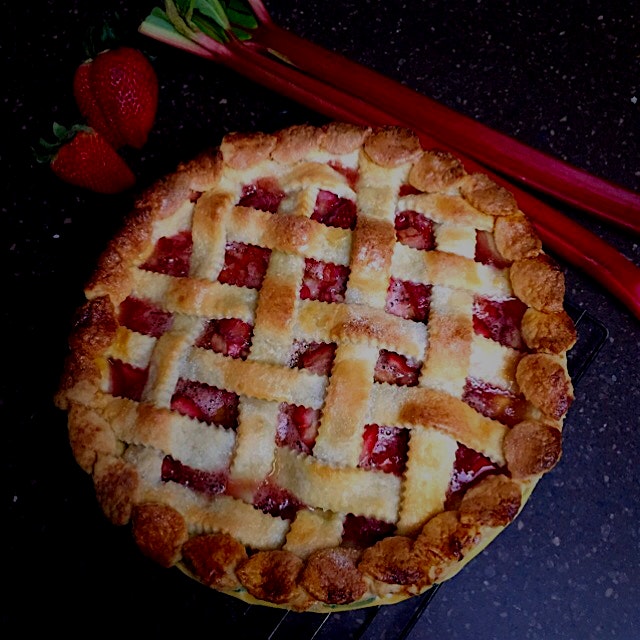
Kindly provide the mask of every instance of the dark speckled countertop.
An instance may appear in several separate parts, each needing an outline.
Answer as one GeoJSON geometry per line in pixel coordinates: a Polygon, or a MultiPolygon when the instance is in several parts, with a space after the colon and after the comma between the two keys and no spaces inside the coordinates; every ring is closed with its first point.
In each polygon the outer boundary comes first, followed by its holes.
{"type": "MultiPolygon", "coordinates": [[[[299,122],[323,123],[326,119],[219,67],[136,35],[135,28],[153,3],[70,1],[37,0],[5,7],[0,44],[9,72],[3,95],[2,176],[3,330],[6,366],[1,385],[3,566],[0,611],[4,638],[16,637],[16,631],[106,633],[129,629],[149,637],[187,636],[228,637],[240,622],[229,602],[178,574],[157,568],[134,550],[127,530],[111,527],[96,507],[90,482],[73,460],[66,439],[66,418],[51,403],[60,371],[71,316],[98,255],[132,203],[130,195],[104,198],[67,186],[33,160],[30,149],[55,120],[70,125],[77,117],[70,85],[74,68],[83,58],[82,41],[87,29],[107,12],[117,11],[131,28],[129,41],[151,55],[161,81],[159,116],[146,148],[129,156],[142,187],[231,130],[271,130],[299,122]]],[[[640,183],[640,8],[635,0],[567,2],[529,0],[496,2],[476,0],[410,2],[350,0],[317,3],[274,0],[266,3],[279,24],[374,68],[482,122],[610,180],[638,190],[640,183]]],[[[556,469],[543,479],[518,520],[460,574],[440,589],[408,636],[413,640],[433,639],[628,640],[640,639],[640,485],[638,470],[640,450],[639,322],[590,277],[564,263],[569,301],[609,331],[603,347],[576,386],[576,400],[566,421],[564,456],[556,469]]],[[[562,207],[639,265],[639,238],[562,207]]],[[[399,609],[385,608],[373,637],[396,638],[399,609]]],[[[337,615],[316,637],[353,637],[337,615]]],[[[268,637],[269,624],[258,617],[254,622],[253,638],[268,637]]],[[[288,637],[305,638],[299,630],[288,637]]]]}

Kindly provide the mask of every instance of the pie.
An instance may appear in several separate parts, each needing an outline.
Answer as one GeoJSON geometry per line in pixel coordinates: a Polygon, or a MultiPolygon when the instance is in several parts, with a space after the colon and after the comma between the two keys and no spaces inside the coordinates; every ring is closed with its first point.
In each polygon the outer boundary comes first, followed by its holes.
{"type": "Polygon", "coordinates": [[[302,611],[328,611],[398,602],[452,577],[516,517],[539,479],[557,463],[562,449],[561,425],[574,397],[565,354],[577,340],[574,325],[564,309],[564,273],[543,250],[539,236],[510,193],[482,173],[470,173],[449,153],[423,149],[414,132],[397,127],[366,128],[333,121],[325,126],[296,125],[273,133],[232,133],[140,194],[121,231],[109,242],[85,290],[86,300],[74,321],[56,405],[68,413],[69,440],[75,460],[92,477],[99,506],[115,525],[128,525],[141,552],[164,567],[176,566],[202,584],[250,602],[302,611]]]}

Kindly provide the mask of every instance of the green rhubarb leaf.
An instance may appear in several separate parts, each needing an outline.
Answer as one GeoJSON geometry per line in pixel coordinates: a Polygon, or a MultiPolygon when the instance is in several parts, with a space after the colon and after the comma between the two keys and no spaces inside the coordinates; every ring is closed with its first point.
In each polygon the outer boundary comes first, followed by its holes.
{"type": "Polygon", "coordinates": [[[253,13],[243,0],[232,0],[227,3],[227,16],[232,24],[249,29],[254,29],[258,27],[258,23],[253,13]]]}
{"type": "Polygon", "coordinates": [[[204,34],[221,43],[225,43],[229,41],[229,38],[226,31],[217,24],[210,21],[203,17],[197,12],[193,17],[193,22],[197,29],[199,29],[204,34]]]}
{"type": "Polygon", "coordinates": [[[225,31],[229,30],[231,25],[227,16],[224,8],[218,0],[195,0],[195,8],[204,16],[210,18],[225,31]]]}
{"type": "MultiPolygon", "coordinates": [[[[193,31],[183,19],[181,12],[177,5],[171,0],[165,0],[165,7],[166,15],[169,21],[178,33],[190,39],[193,37],[193,31]]],[[[181,0],[177,0],[181,4],[185,4],[181,0]]]]}

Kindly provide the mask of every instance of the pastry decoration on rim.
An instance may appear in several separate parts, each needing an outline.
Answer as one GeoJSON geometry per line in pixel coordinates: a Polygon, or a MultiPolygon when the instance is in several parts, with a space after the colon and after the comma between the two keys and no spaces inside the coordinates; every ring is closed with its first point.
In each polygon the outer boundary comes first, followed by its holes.
{"type": "Polygon", "coordinates": [[[205,585],[251,602],[303,611],[323,611],[399,602],[453,576],[516,517],[539,479],[557,463],[562,449],[562,423],[574,397],[565,354],[577,340],[574,325],[564,309],[564,278],[511,194],[483,174],[469,174],[450,153],[422,148],[413,132],[397,127],[366,128],[333,121],[322,127],[297,125],[272,133],[229,133],[218,146],[185,163],[141,194],[121,230],[109,243],[85,289],[86,302],[77,312],[56,405],[67,412],[70,444],[77,463],[92,477],[98,502],[111,523],[129,526],[140,551],[164,567],[176,566],[205,585]]]}

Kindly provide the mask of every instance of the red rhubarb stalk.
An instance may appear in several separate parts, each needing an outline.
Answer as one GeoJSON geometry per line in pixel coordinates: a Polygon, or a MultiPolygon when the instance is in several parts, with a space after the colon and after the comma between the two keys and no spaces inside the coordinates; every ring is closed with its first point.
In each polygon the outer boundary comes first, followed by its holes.
{"type": "Polygon", "coordinates": [[[155,13],[139,27],[142,33],[165,43],[221,63],[254,81],[282,94],[330,118],[367,126],[394,125],[412,128],[417,133],[424,148],[438,148],[455,154],[469,172],[479,171],[487,174],[497,183],[511,191],[521,207],[530,217],[547,247],[568,262],[588,273],[616,296],[640,319],[640,269],[609,245],[580,225],[491,171],[486,167],[462,153],[436,140],[419,127],[413,127],[400,118],[388,114],[374,103],[370,103],[325,83],[273,58],[263,56],[259,51],[247,47],[236,39],[221,42],[199,30],[190,35],[187,29],[182,35],[176,31],[164,15],[155,13]],[[187,46],[185,39],[192,44],[187,46]]]}
{"type": "Polygon", "coordinates": [[[640,233],[640,195],[575,167],[561,160],[518,141],[455,111],[382,74],[298,36],[274,23],[261,0],[248,0],[258,19],[259,26],[253,33],[249,46],[260,47],[266,52],[276,55],[305,72],[347,92],[361,97],[400,118],[411,128],[419,128],[451,147],[520,182],[626,229],[640,233]]]}

